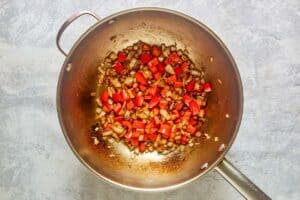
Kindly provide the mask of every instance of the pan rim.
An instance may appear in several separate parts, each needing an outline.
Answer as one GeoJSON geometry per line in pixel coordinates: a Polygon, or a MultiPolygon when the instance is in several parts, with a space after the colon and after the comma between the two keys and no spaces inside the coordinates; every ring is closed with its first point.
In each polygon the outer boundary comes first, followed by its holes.
{"type": "Polygon", "coordinates": [[[243,113],[243,102],[244,104],[243,90],[241,78],[237,65],[230,51],[219,37],[209,28],[205,24],[198,20],[179,11],[174,10],[165,8],[155,7],[137,7],[117,12],[104,18],[97,22],[86,30],[76,41],[68,53],[62,66],[60,71],[57,85],[56,98],[56,104],[60,127],[67,142],[72,151],[78,159],[92,174],[110,184],[127,190],[143,192],[158,192],[172,190],[176,189],[194,181],[205,175],[209,172],[213,170],[224,158],[230,149],[237,136],[241,124],[243,113]],[[137,12],[138,11],[157,11],[175,15],[183,18],[188,20],[201,27],[217,41],[222,48],[226,54],[232,65],[238,83],[239,97],[239,111],[235,128],[233,135],[227,145],[227,147],[211,165],[205,170],[195,176],[191,178],[176,184],[153,188],[149,187],[140,187],[123,184],[119,182],[113,180],[101,174],[88,164],[79,154],[75,149],[70,139],[67,134],[63,121],[61,113],[61,107],[60,103],[61,93],[61,84],[63,76],[65,72],[65,68],[69,62],[70,57],[83,39],[97,27],[102,24],[107,22],[119,16],[126,14],[137,12]]]}

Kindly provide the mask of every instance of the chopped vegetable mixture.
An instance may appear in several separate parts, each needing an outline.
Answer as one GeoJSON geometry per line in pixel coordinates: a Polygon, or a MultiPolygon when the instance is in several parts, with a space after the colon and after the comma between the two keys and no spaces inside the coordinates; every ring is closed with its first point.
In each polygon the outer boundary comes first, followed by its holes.
{"type": "Polygon", "coordinates": [[[96,99],[97,104],[96,113],[96,124],[92,128],[99,140],[107,141],[113,139],[118,142],[122,141],[128,146],[130,150],[136,150],[136,152],[150,152],[155,151],[166,154],[178,150],[183,150],[187,144],[191,147],[205,137],[201,132],[201,127],[205,121],[205,109],[207,102],[208,93],[212,92],[212,85],[204,80],[204,73],[200,68],[196,68],[185,51],[177,50],[176,46],[156,45],[151,45],[140,41],[116,53],[112,52],[107,56],[99,68],[98,83],[101,89],[96,99]]]}

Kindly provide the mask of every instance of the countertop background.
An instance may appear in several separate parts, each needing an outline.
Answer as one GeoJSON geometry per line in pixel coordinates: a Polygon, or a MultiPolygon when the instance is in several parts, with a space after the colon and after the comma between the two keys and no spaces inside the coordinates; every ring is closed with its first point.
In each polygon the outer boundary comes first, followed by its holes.
{"type": "MultiPolygon", "coordinates": [[[[243,172],[274,199],[296,200],[300,198],[300,55],[300,0],[283,1],[279,0],[270,1],[252,0],[229,0],[207,1],[202,0],[180,1],[157,0],[145,1],[136,0],[112,1],[99,0],[95,1],[64,0],[38,1],[0,0],[0,199],[59,200],[83,199],[88,200],[102,199],[115,200],[147,199],[190,200],[203,199],[207,200],[242,199],[240,195],[215,172],[211,172],[203,178],[175,191],[151,194],[137,193],[116,188],[97,179],[76,159],[64,139],[58,123],[55,100],[58,75],[65,57],[55,47],[56,33],[66,18],[77,11],[85,9],[93,11],[104,17],[124,9],[143,6],[152,6],[169,8],[184,12],[203,22],[219,35],[232,53],[239,67],[243,83],[245,99],[243,121],[237,138],[227,157],[243,172]]],[[[62,39],[63,46],[67,49],[73,44],[74,40],[94,22],[90,17],[82,17],[69,28],[62,39]]]]}

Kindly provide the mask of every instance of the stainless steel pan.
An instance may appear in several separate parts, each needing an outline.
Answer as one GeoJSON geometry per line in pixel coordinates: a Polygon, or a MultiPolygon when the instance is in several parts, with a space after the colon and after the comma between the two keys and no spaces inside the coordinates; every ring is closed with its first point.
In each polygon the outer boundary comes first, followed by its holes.
{"type": "Polygon", "coordinates": [[[57,110],[61,126],[66,139],[73,152],[83,164],[97,176],[113,184],[130,189],[144,191],[160,191],[177,188],[198,178],[212,170],[216,170],[247,199],[271,199],[240,172],[224,157],[230,148],[237,134],[242,117],[243,99],[242,85],[239,73],[235,62],[229,51],[222,42],[208,27],[191,17],[175,11],[158,8],[138,8],[120,12],[102,19],[92,12],[86,11],[79,12],[67,19],[60,29],[57,36],[57,45],[59,49],[66,57],[59,78],[57,92],[57,110]],[[191,59],[198,65],[203,66],[214,88],[210,96],[207,114],[208,122],[205,130],[213,136],[218,136],[220,142],[215,142],[211,139],[201,145],[178,156],[164,156],[153,153],[145,154],[133,158],[130,152],[120,144],[116,144],[115,148],[107,149],[104,145],[97,147],[91,144],[91,140],[89,134],[90,126],[95,116],[94,113],[95,103],[90,93],[99,89],[96,85],[97,63],[106,57],[107,53],[112,50],[117,51],[139,40],[153,44],[167,43],[172,44],[176,43],[179,48],[186,48],[190,53],[191,59]],[[90,15],[96,19],[96,23],[85,32],[73,46],[69,53],[64,52],[60,46],[60,38],[65,29],[75,20],[82,15],[90,15]],[[225,144],[225,149],[220,152],[220,145],[225,144]],[[209,61],[213,56],[213,62],[209,61]],[[111,157],[112,153],[117,156],[111,157]],[[206,162],[208,167],[204,168],[206,162]]]}

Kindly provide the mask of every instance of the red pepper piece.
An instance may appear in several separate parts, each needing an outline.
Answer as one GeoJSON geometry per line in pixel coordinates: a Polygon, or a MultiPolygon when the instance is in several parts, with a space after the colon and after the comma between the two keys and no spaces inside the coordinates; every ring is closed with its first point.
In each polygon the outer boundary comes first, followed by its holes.
{"type": "Polygon", "coordinates": [[[144,99],[142,96],[136,96],[134,100],[135,107],[136,106],[142,106],[144,99]]]}
{"type": "MultiPolygon", "coordinates": [[[[158,58],[154,58],[148,62],[148,65],[149,67],[158,65],[159,61],[158,58]]],[[[150,68],[150,70],[151,70],[151,69],[150,68]]]]}
{"type": "Polygon", "coordinates": [[[161,77],[161,73],[158,72],[153,75],[155,80],[157,80],[161,77]]]}
{"type": "Polygon", "coordinates": [[[200,112],[200,108],[196,101],[194,100],[192,100],[189,104],[188,106],[190,109],[192,113],[192,115],[196,115],[200,112]]]}
{"type": "Polygon", "coordinates": [[[185,111],[182,116],[181,118],[183,122],[184,121],[188,122],[190,119],[192,113],[189,111],[185,111]]]}
{"type": "Polygon", "coordinates": [[[159,107],[163,109],[167,109],[168,107],[168,101],[164,99],[161,99],[159,103],[159,107]]]}
{"type": "Polygon", "coordinates": [[[116,115],[117,113],[117,116],[120,112],[122,108],[122,105],[120,103],[116,103],[118,104],[115,104],[113,109],[116,115]]]}
{"type": "Polygon", "coordinates": [[[195,80],[191,80],[186,86],[186,90],[189,92],[190,92],[194,91],[195,85],[195,80]]]}
{"type": "Polygon", "coordinates": [[[183,97],[183,101],[188,107],[189,105],[189,104],[193,99],[193,98],[185,94],[183,97]]]}
{"type": "Polygon", "coordinates": [[[152,96],[150,95],[145,95],[144,98],[146,100],[151,100],[152,98],[152,96]]]}
{"type": "Polygon", "coordinates": [[[169,58],[165,59],[165,63],[166,65],[168,64],[172,64],[181,63],[182,61],[181,59],[176,52],[172,52],[168,57],[169,58]]]}
{"type": "Polygon", "coordinates": [[[171,125],[164,123],[166,124],[161,124],[159,131],[159,132],[163,134],[161,135],[165,138],[169,138],[171,133],[171,125]]]}
{"type": "Polygon", "coordinates": [[[127,90],[122,90],[122,97],[123,101],[126,101],[130,99],[129,94],[125,91],[127,90]]]}
{"type": "Polygon", "coordinates": [[[148,139],[152,141],[155,141],[157,137],[157,134],[153,133],[149,133],[151,134],[148,134],[148,139]]]}
{"type": "Polygon", "coordinates": [[[104,91],[101,95],[100,97],[102,102],[107,102],[109,98],[109,96],[108,91],[104,91]]]}
{"type": "Polygon", "coordinates": [[[186,61],[187,62],[183,62],[181,66],[181,67],[183,71],[187,71],[189,67],[190,63],[186,61]]]}
{"type": "Polygon", "coordinates": [[[159,92],[159,88],[155,85],[151,85],[147,91],[147,94],[149,94],[153,96],[156,96],[159,92]]]}
{"type": "Polygon", "coordinates": [[[157,67],[154,65],[150,65],[152,66],[149,66],[150,71],[154,74],[155,73],[158,71],[157,67]]]}
{"type": "Polygon", "coordinates": [[[196,131],[196,128],[190,124],[189,123],[186,129],[186,131],[193,135],[196,131]]]}
{"type": "Polygon", "coordinates": [[[124,69],[123,65],[120,63],[116,63],[114,66],[114,70],[119,73],[124,69]]]}
{"type": "Polygon", "coordinates": [[[134,108],[134,103],[131,101],[129,101],[126,105],[127,110],[130,110],[134,108]]]}
{"type": "Polygon", "coordinates": [[[183,69],[179,66],[180,67],[175,67],[174,70],[176,75],[179,76],[183,73],[183,69]]]}
{"type": "Polygon", "coordinates": [[[114,118],[115,123],[116,122],[120,122],[120,124],[123,120],[123,117],[121,116],[117,116],[115,117],[114,118]]]}
{"type": "Polygon", "coordinates": [[[189,124],[193,126],[197,125],[198,123],[198,121],[192,118],[192,119],[189,120],[189,124]]]}
{"type": "Polygon", "coordinates": [[[183,103],[176,103],[175,105],[175,109],[178,111],[180,111],[182,109],[183,105],[183,103]]]}
{"type": "Polygon", "coordinates": [[[181,135],[181,144],[186,144],[187,142],[187,136],[185,135],[181,135]]]}
{"type": "Polygon", "coordinates": [[[160,61],[157,65],[157,69],[161,72],[164,72],[165,68],[165,65],[161,62],[160,61]]]}
{"type": "Polygon", "coordinates": [[[124,126],[128,128],[128,132],[131,132],[132,128],[132,125],[130,121],[124,121],[126,120],[119,122],[124,126]]]}
{"type": "Polygon", "coordinates": [[[145,51],[149,51],[150,50],[150,46],[149,45],[144,43],[142,46],[142,50],[145,51]]]}
{"type": "Polygon", "coordinates": [[[112,110],[112,106],[106,102],[104,102],[103,105],[103,110],[107,113],[111,111],[112,110]]]}
{"type": "Polygon", "coordinates": [[[155,129],[155,122],[153,121],[149,122],[148,122],[145,127],[145,132],[148,134],[153,133],[153,129],[155,129]]]}
{"type": "Polygon", "coordinates": [[[117,57],[119,62],[124,62],[126,59],[126,54],[125,53],[120,51],[119,53],[118,51],[117,57]]]}
{"type": "Polygon", "coordinates": [[[176,75],[172,75],[168,77],[166,81],[168,84],[174,84],[174,83],[177,79],[176,75]]]}
{"type": "Polygon", "coordinates": [[[139,142],[137,138],[131,138],[130,141],[133,146],[136,147],[139,145],[139,142]]]}
{"type": "Polygon", "coordinates": [[[139,85],[139,89],[142,91],[144,91],[148,88],[147,87],[143,85],[139,85]]]}
{"type": "Polygon", "coordinates": [[[161,49],[157,46],[153,46],[152,49],[152,55],[156,57],[160,56],[161,52],[161,49]]]}
{"type": "Polygon", "coordinates": [[[174,87],[179,88],[181,88],[183,85],[184,84],[180,81],[175,81],[174,83],[174,87]]]}
{"type": "Polygon", "coordinates": [[[142,53],[142,55],[140,57],[140,61],[144,64],[148,63],[151,59],[151,55],[148,53],[142,53]]]}
{"type": "Polygon", "coordinates": [[[204,92],[206,92],[207,93],[212,91],[212,89],[211,84],[207,82],[208,83],[203,84],[203,88],[204,92]]]}
{"type": "Polygon", "coordinates": [[[113,101],[116,102],[120,102],[124,101],[123,97],[121,92],[117,92],[113,94],[112,97],[113,101]]]}
{"type": "Polygon", "coordinates": [[[141,71],[139,71],[135,73],[135,77],[139,83],[143,84],[141,85],[146,85],[147,84],[147,80],[144,75],[141,71]]]}
{"type": "Polygon", "coordinates": [[[153,111],[154,116],[157,116],[159,113],[160,112],[158,108],[154,108],[153,111]]]}
{"type": "Polygon", "coordinates": [[[134,120],[133,125],[132,127],[135,128],[144,129],[145,127],[145,123],[142,121],[138,120],[134,120]]]}
{"type": "Polygon", "coordinates": [[[141,142],[139,145],[139,152],[144,152],[145,150],[145,142],[141,142]]]}
{"type": "Polygon", "coordinates": [[[149,104],[149,107],[150,109],[154,107],[160,102],[161,98],[157,96],[154,96],[151,100],[149,104]]]}
{"type": "Polygon", "coordinates": [[[160,117],[159,119],[158,115],[155,115],[154,118],[153,118],[156,125],[159,125],[161,122],[160,117]]]}

